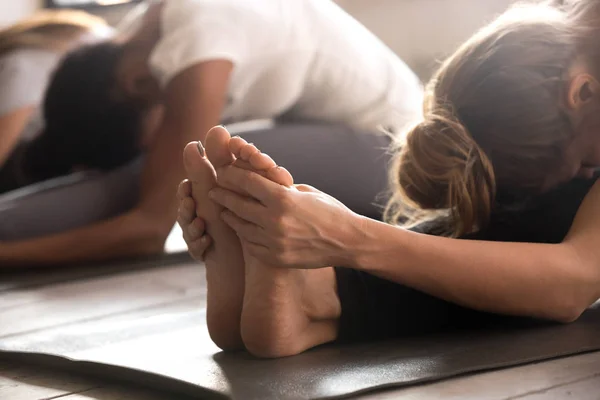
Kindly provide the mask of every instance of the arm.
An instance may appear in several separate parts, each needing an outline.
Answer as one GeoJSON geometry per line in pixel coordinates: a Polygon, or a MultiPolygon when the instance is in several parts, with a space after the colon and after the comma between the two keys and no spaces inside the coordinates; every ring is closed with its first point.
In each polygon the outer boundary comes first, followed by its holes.
{"type": "Polygon", "coordinates": [[[219,122],[232,67],[232,63],[225,61],[210,61],[193,66],[173,79],[166,91],[166,112],[164,121],[151,146],[142,178],[142,190],[140,202],[133,210],[118,217],[89,226],[46,237],[18,242],[0,243],[0,266],[5,267],[24,265],[47,265],[102,260],[141,255],[157,254],[163,251],[164,242],[176,221],[177,213],[176,185],[185,177],[181,156],[185,144],[191,141],[204,139],[205,132],[219,122]]]}
{"type": "Polygon", "coordinates": [[[2,167],[18,143],[22,133],[28,122],[35,108],[33,107],[24,107],[4,115],[0,116],[0,169],[2,167]]]}
{"type": "Polygon", "coordinates": [[[600,215],[592,209],[589,203],[600,200],[600,186],[596,186],[580,210],[569,238],[559,244],[509,243],[453,239],[417,234],[392,226],[359,217],[363,232],[356,232],[348,238],[348,256],[346,260],[351,267],[417,289],[434,296],[471,308],[483,311],[503,314],[526,316],[569,322],[577,319],[582,312],[600,297],[600,265],[597,248],[592,241],[600,239],[600,215]]]}
{"type": "Polygon", "coordinates": [[[572,321],[600,297],[600,211],[597,206],[600,201],[600,182],[595,185],[583,202],[567,237],[559,244],[509,243],[451,239],[415,233],[356,215],[334,199],[315,189],[299,186],[297,190],[279,186],[254,173],[231,167],[219,174],[220,187],[211,191],[214,200],[228,209],[223,218],[246,243],[246,250],[264,262],[291,268],[317,268],[329,265],[347,266],[420,290],[431,295],[471,308],[483,311],[564,321],[572,321]],[[233,192],[241,190],[255,198],[249,200],[233,192]]]}

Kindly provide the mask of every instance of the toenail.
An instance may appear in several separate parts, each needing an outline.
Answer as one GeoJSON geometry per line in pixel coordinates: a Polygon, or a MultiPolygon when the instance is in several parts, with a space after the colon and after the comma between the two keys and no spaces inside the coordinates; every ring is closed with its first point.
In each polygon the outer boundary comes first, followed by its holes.
{"type": "Polygon", "coordinates": [[[201,156],[204,157],[205,157],[205,151],[204,147],[200,141],[198,141],[197,144],[198,149],[201,156]]]}

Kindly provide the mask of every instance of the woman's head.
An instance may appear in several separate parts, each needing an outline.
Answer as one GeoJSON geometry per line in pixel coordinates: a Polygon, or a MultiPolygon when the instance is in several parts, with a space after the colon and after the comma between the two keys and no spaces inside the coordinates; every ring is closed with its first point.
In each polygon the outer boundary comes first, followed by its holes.
{"type": "Polygon", "coordinates": [[[160,114],[158,84],[151,74],[146,61],[156,38],[148,36],[153,32],[145,23],[134,35],[125,37],[118,35],[106,41],[80,46],[66,54],[55,71],[46,92],[43,108],[45,127],[43,132],[27,149],[25,170],[33,179],[38,180],[68,173],[75,167],[90,168],[106,170],[120,166],[138,155],[147,144],[151,131],[155,128],[156,116],[160,114]]]}
{"type": "Polygon", "coordinates": [[[46,10],[37,13],[30,17],[0,31],[0,55],[22,48],[36,48],[56,51],[60,53],[70,50],[79,43],[95,37],[106,37],[110,35],[111,29],[103,19],[81,11],[69,10],[46,10]]]}
{"type": "Polygon", "coordinates": [[[116,71],[124,50],[123,46],[112,42],[104,42],[97,44],[81,47],[67,54],[55,72],[47,89],[43,106],[44,130],[38,138],[29,146],[25,159],[27,160],[26,171],[34,179],[38,180],[68,173],[76,166],[105,170],[117,167],[133,159],[142,151],[146,118],[153,109],[150,104],[120,95],[116,87],[116,71]]]}
{"type": "Polygon", "coordinates": [[[486,223],[495,202],[496,193],[533,194],[541,192],[581,174],[588,175],[592,166],[600,166],[600,137],[594,137],[599,128],[597,115],[600,110],[600,86],[594,75],[595,65],[582,54],[580,32],[566,13],[550,6],[515,6],[472,37],[445,61],[428,85],[424,108],[424,119],[407,133],[395,161],[392,176],[396,189],[387,211],[387,217],[397,222],[418,223],[443,213],[450,213],[453,222],[452,235],[456,236],[476,230],[486,223]]]}

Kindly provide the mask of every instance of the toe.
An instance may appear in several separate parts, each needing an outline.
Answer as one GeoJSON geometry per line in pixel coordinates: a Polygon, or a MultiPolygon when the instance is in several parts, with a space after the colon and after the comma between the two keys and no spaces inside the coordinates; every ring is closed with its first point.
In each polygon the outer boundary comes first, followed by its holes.
{"type": "Polygon", "coordinates": [[[236,158],[240,158],[241,156],[241,151],[248,143],[242,138],[238,136],[236,136],[231,138],[229,145],[230,150],[236,158]]]}
{"type": "Polygon", "coordinates": [[[292,175],[283,167],[277,166],[277,167],[269,169],[266,174],[266,177],[276,183],[289,187],[294,184],[294,180],[292,175]]]}
{"type": "Polygon", "coordinates": [[[211,164],[217,169],[224,166],[229,165],[235,161],[235,159],[229,147],[229,143],[231,138],[229,133],[225,128],[218,126],[211,129],[208,133],[206,139],[206,154],[211,164]]]}
{"type": "Polygon", "coordinates": [[[192,142],[185,146],[183,156],[185,169],[189,180],[193,183],[205,183],[208,181],[214,181],[215,177],[215,172],[208,160],[200,154],[198,147],[198,142],[192,142]]]}
{"type": "Polygon", "coordinates": [[[261,152],[252,144],[246,144],[240,151],[240,158],[241,158],[246,161],[249,162],[251,157],[255,154],[261,152]]]}
{"type": "Polygon", "coordinates": [[[252,155],[248,161],[254,169],[261,170],[265,170],[276,167],[276,164],[272,158],[266,154],[265,154],[258,151],[252,155]]]}

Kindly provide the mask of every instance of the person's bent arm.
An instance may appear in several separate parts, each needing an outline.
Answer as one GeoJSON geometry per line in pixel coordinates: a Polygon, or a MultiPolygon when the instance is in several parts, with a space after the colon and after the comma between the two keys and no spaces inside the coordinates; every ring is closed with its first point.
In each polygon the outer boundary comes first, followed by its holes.
{"type": "Polygon", "coordinates": [[[22,265],[48,265],[105,260],[109,259],[156,254],[163,252],[164,243],[176,221],[177,215],[177,186],[185,175],[182,160],[182,152],[185,145],[193,140],[203,140],[209,129],[219,123],[226,96],[232,65],[229,61],[216,60],[196,65],[179,74],[169,85],[166,91],[166,110],[163,124],[157,133],[147,157],[142,179],[142,190],[140,202],[134,209],[118,217],[88,226],[45,237],[22,241],[0,243],[0,268],[22,265]]]}
{"type": "Polygon", "coordinates": [[[334,265],[358,269],[467,307],[483,311],[548,319],[566,322],[573,320],[600,297],[600,221],[600,182],[595,185],[582,204],[567,238],[561,244],[512,243],[451,239],[420,234],[359,216],[334,199],[315,189],[299,185],[299,190],[287,189],[251,172],[232,167],[222,170],[219,179],[220,187],[211,192],[214,200],[228,209],[223,218],[247,244],[245,249],[264,262],[290,268],[317,268],[334,265]],[[249,199],[224,188],[243,191],[254,198],[249,199]]]}
{"type": "Polygon", "coordinates": [[[363,220],[361,225],[364,230],[348,241],[356,247],[348,246],[351,251],[347,260],[351,267],[394,281],[466,307],[488,312],[548,319],[564,322],[571,322],[600,297],[600,262],[597,245],[590,245],[600,239],[600,215],[590,208],[590,202],[600,201],[600,186],[597,186],[582,208],[569,238],[559,244],[513,243],[452,239],[418,234],[371,220],[363,220]],[[590,224],[596,224],[595,229],[589,229],[590,224]]]}
{"type": "Polygon", "coordinates": [[[5,115],[0,116],[0,169],[4,164],[17,145],[22,133],[26,126],[33,112],[35,107],[31,106],[32,107],[24,107],[5,115]]]}

